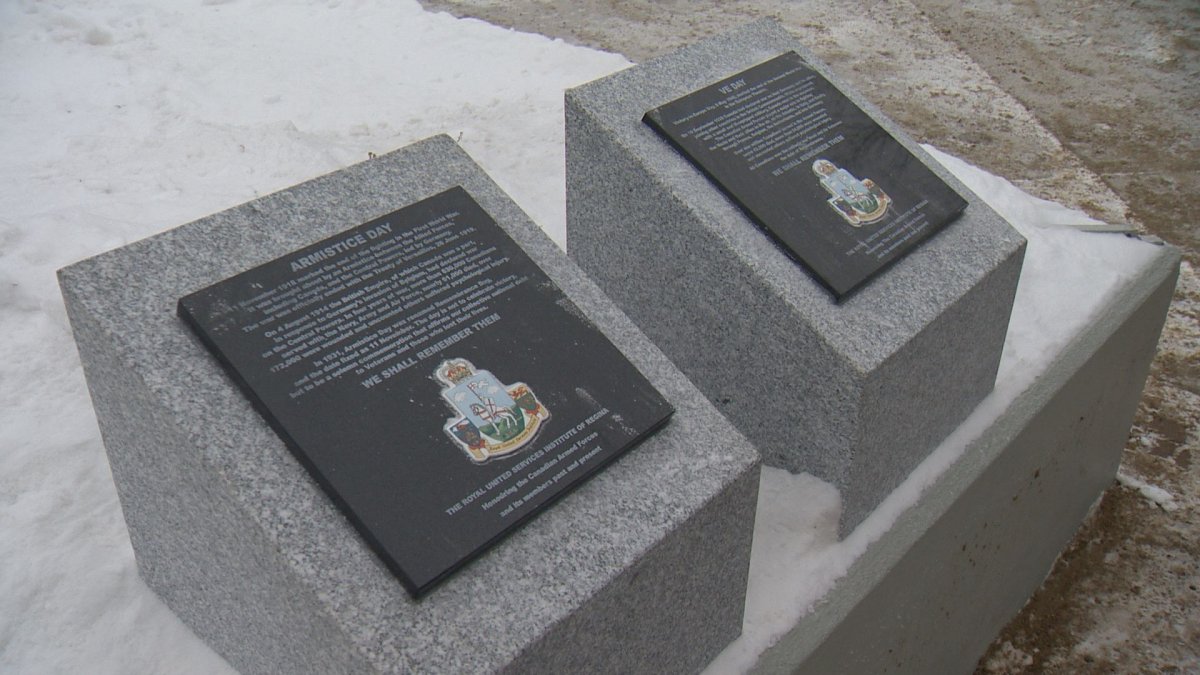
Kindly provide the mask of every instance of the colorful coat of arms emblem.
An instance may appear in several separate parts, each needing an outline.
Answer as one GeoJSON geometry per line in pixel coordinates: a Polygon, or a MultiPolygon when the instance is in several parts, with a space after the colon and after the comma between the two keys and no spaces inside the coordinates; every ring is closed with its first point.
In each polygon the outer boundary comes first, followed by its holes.
{"type": "Polygon", "coordinates": [[[520,382],[509,385],[502,384],[490,371],[476,369],[472,363],[464,359],[451,359],[441,363],[436,370],[436,377],[444,386],[441,394],[459,416],[447,420],[443,430],[476,464],[518,451],[536,435],[542,423],[550,418],[550,414],[526,384],[520,382]]]}
{"type": "Polygon", "coordinates": [[[812,164],[812,169],[819,179],[822,186],[831,196],[826,202],[852,226],[857,227],[876,222],[884,217],[892,203],[890,197],[870,179],[858,179],[848,171],[839,167],[825,159],[818,159],[812,164]]]}

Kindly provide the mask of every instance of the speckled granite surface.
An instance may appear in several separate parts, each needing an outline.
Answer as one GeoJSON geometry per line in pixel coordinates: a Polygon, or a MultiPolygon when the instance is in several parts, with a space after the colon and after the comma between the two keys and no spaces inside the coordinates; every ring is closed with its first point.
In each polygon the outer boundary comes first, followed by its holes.
{"type": "Polygon", "coordinates": [[[193,628],[242,672],[572,672],[691,672],[701,667],[740,631],[758,481],[758,454],[684,377],[451,140],[443,135],[89,259],[60,271],[60,280],[143,579],[193,628]],[[662,430],[416,603],[382,565],[174,312],[179,296],[460,183],[678,409],[662,430]]]}
{"type": "Polygon", "coordinates": [[[1024,251],[1024,239],[860,95],[855,92],[776,23],[763,20],[566,92],[567,251],[757,446],[767,464],[816,475],[839,486],[843,499],[842,530],[853,528],[968,414],[993,386],[1024,251]],[[646,111],[789,50],[797,52],[970,201],[965,214],[839,305],[692,165],[640,120],[646,111]]]}

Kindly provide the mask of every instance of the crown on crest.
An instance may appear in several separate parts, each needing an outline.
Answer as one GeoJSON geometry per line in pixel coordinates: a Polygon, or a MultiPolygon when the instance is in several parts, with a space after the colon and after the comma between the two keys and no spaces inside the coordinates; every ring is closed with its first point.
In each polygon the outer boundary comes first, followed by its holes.
{"type": "Polygon", "coordinates": [[[467,361],[463,359],[453,359],[442,363],[437,372],[439,378],[448,383],[455,384],[471,376],[474,372],[472,365],[467,361]]]}

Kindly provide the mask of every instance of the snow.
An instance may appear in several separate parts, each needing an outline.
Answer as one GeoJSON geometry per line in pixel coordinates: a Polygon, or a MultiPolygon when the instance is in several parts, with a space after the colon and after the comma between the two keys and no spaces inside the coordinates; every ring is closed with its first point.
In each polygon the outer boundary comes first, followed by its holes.
{"type": "Polygon", "coordinates": [[[1119,483],[1139,493],[1142,497],[1166,511],[1176,511],[1179,507],[1172,494],[1163,488],[1152,485],[1138,478],[1123,471],[1119,471],[1116,477],[1119,483]]]}
{"type": "MultiPolygon", "coordinates": [[[[423,10],[414,1],[354,0],[302,3],[281,0],[80,0],[65,4],[15,0],[0,4],[0,365],[0,672],[230,673],[228,665],[190,632],[140,580],[53,272],[64,265],[440,132],[452,135],[561,246],[564,237],[562,90],[629,65],[620,57],[423,10]]],[[[1081,221],[1083,215],[1031,198],[1004,181],[930,149],[937,157],[1024,232],[1031,241],[996,392],[847,540],[836,542],[838,492],[815,477],[764,471],[745,633],[714,665],[713,672],[741,671],[797,617],[808,610],[890,525],[1089,320],[1111,291],[1143,265],[1152,248],[1115,235],[1086,234],[1042,226],[1081,221]]]]}

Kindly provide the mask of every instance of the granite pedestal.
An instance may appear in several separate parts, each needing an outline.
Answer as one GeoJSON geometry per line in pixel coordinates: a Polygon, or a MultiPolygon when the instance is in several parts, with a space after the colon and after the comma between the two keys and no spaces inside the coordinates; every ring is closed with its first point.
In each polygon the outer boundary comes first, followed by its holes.
{"type": "Polygon", "coordinates": [[[1024,239],[867,101],[852,90],[775,22],[758,22],[566,92],[567,246],[568,252],[759,449],[766,464],[816,475],[839,486],[843,500],[843,531],[857,524],[992,390],[1024,251],[1024,239]],[[970,202],[963,215],[839,305],[706,177],[640,120],[646,111],[793,49],[970,202]]]}
{"type": "Polygon", "coordinates": [[[141,575],[183,620],[242,672],[694,672],[740,632],[759,472],[757,452],[450,138],[436,137],[62,269],[60,280],[141,575]],[[420,600],[412,600],[174,312],[178,297],[455,185],[462,185],[678,410],[668,425],[420,600]]]}

